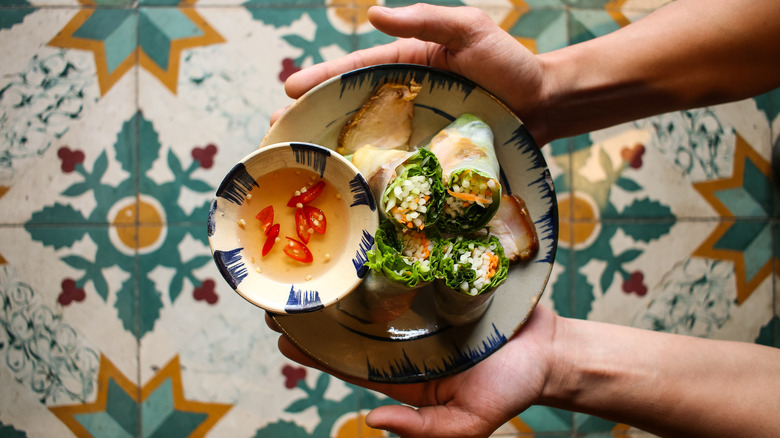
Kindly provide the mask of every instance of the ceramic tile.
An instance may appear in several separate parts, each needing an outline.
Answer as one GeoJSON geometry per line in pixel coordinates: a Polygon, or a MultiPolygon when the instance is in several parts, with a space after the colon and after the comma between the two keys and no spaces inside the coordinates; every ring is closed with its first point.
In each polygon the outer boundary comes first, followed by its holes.
{"type": "MultiPolygon", "coordinates": [[[[122,81],[110,99],[100,101],[93,60],[90,52],[79,50],[64,50],[53,45],[60,27],[65,27],[74,16],[75,10],[41,9],[28,16],[25,22],[2,32],[11,44],[2,44],[2,55],[10,60],[2,65],[3,92],[0,96],[1,125],[3,134],[0,152],[2,163],[0,170],[4,195],[0,202],[13,202],[14,208],[0,208],[1,222],[22,223],[43,205],[54,203],[62,188],[74,184],[85,183],[92,163],[100,155],[113,134],[108,127],[116,115],[134,106],[135,87],[133,81],[122,81]],[[94,111],[102,112],[106,117],[102,120],[91,120],[86,116],[94,111]]],[[[82,197],[83,191],[77,187],[64,194],[78,203],[90,202],[82,197]]]]}
{"type": "Polygon", "coordinates": [[[608,0],[563,0],[566,5],[573,8],[588,9],[602,9],[606,6],[612,1],[608,0]]]}
{"type": "Polygon", "coordinates": [[[561,7],[550,7],[542,8],[527,7],[516,9],[498,24],[534,53],[544,53],[567,46],[568,41],[567,26],[567,11],[561,7]]]}
{"type": "Polygon", "coordinates": [[[766,218],[771,214],[774,201],[771,185],[770,144],[769,124],[754,100],[657,116],[576,137],[573,156],[573,184],[578,195],[591,198],[599,217],[671,218],[700,217],[766,218]]]}
{"type": "MultiPolygon", "coordinates": [[[[290,103],[283,90],[283,79],[302,67],[393,39],[370,28],[364,3],[348,0],[197,0],[100,0],[91,8],[76,0],[0,0],[0,281],[1,311],[0,431],[30,436],[129,435],[289,436],[344,437],[388,436],[365,426],[363,418],[371,408],[395,401],[286,360],[276,349],[277,335],[265,326],[264,313],[239,297],[222,280],[211,261],[204,221],[209,202],[225,171],[260,143],[273,111],[290,103]],[[41,373],[58,376],[56,380],[39,379],[41,373]]],[[[559,204],[560,244],[550,281],[540,303],[564,315],[671,332],[780,346],[778,283],[778,191],[769,172],[771,145],[780,141],[780,90],[722,106],[661,115],[545,145],[543,151],[553,177],[559,204]]],[[[440,0],[437,4],[476,6],[533,51],[544,52],[598,36],[641,18],[667,0],[440,0]]],[[[585,415],[536,406],[501,427],[493,436],[649,436],[627,426],[585,415]]]]}
{"type": "Polygon", "coordinates": [[[577,9],[573,8],[569,10],[569,20],[568,24],[569,38],[569,44],[574,44],[586,41],[601,36],[619,29],[623,25],[628,24],[621,14],[612,14],[613,10],[601,9],[577,9]]]}
{"type": "MultiPolygon", "coordinates": [[[[592,241],[579,244],[573,257],[556,259],[561,264],[572,262],[570,287],[554,285],[554,301],[558,312],[576,317],[689,335],[754,341],[762,328],[772,317],[773,289],[771,271],[773,257],[764,255],[763,261],[749,259],[756,254],[764,254],[763,250],[734,250],[713,255],[703,254],[700,241],[710,232],[701,222],[677,221],[673,223],[649,223],[621,222],[599,225],[589,230],[597,236],[592,241]],[[648,240],[641,237],[654,236],[648,240]]],[[[706,225],[715,230],[722,222],[714,221],[706,225]]],[[[750,240],[754,236],[747,234],[743,238],[750,240]]],[[[559,252],[565,256],[569,248],[559,252]]],[[[576,237],[582,229],[576,228],[576,237]]]]}
{"type": "Polygon", "coordinates": [[[123,327],[119,313],[134,313],[136,309],[118,306],[120,292],[124,287],[135,288],[134,279],[123,268],[134,265],[134,258],[116,258],[113,264],[98,262],[104,254],[99,242],[115,227],[87,225],[66,227],[62,226],[14,227],[4,228],[0,234],[4,261],[0,268],[0,291],[4,305],[0,352],[8,368],[2,373],[5,388],[10,389],[0,400],[3,414],[0,420],[31,436],[44,436],[53,433],[66,437],[79,411],[75,406],[94,403],[105,388],[97,380],[105,362],[109,357],[115,374],[131,386],[135,386],[138,356],[136,340],[131,328],[123,327]],[[71,244],[56,247],[47,243],[42,235],[55,236],[69,240],[71,244]],[[43,266],[46,274],[41,276],[43,266]]]}
{"type": "Polygon", "coordinates": [[[36,11],[29,3],[21,1],[19,2],[12,2],[11,4],[5,3],[0,3],[0,29],[9,29],[18,24],[22,23],[25,18],[26,17],[36,11]]]}

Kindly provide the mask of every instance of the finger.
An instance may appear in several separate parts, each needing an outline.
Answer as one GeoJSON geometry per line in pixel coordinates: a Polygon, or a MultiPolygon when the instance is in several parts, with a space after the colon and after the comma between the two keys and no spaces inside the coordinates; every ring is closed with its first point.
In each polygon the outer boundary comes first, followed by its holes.
{"type": "Polygon", "coordinates": [[[417,39],[441,44],[450,50],[457,51],[462,49],[469,45],[474,30],[480,28],[476,24],[487,17],[479,9],[467,7],[443,7],[420,3],[410,6],[391,9],[391,8],[375,6],[369,9],[368,18],[377,29],[392,36],[417,39]]]}
{"type": "Polygon", "coordinates": [[[265,316],[265,320],[268,327],[277,332],[280,333],[282,332],[281,328],[278,325],[268,312],[266,312],[265,316]]]}
{"type": "Polygon", "coordinates": [[[370,427],[389,431],[394,434],[408,438],[430,438],[460,436],[487,436],[494,431],[492,427],[479,419],[476,415],[454,408],[443,406],[431,406],[415,409],[407,406],[395,405],[386,405],[374,409],[366,416],[366,424],[370,427]]]}
{"type": "Polygon", "coordinates": [[[417,411],[412,407],[400,405],[386,405],[374,409],[369,412],[365,419],[366,424],[370,427],[387,431],[399,436],[408,437],[415,436],[410,432],[421,429],[420,423],[421,418],[417,411]]]}
{"type": "Polygon", "coordinates": [[[280,117],[288,110],[290,106],[289,105],[282,108],[277,109],[271,116],[270,120],[270,124],[272,127],[280,117]]]}
{"type": "Polygon", "coordinates": [[[295,346],[285,335],[279,337],[278,342],[278,347],[281,353],[286,357],[305,366],[325,371],[323,367],[295,346]]]}

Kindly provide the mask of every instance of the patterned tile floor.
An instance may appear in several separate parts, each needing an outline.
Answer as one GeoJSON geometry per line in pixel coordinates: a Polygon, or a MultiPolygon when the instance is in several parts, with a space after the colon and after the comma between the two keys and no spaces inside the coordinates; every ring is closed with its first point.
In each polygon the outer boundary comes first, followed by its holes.
{"type": "MultiPolygon", "coordinates": [[[[272,111],[290,102],[283,92],[282,79],[301,67],[389,40],[365,22],[366,2],[305,0],[0,0],[0,388],[0,436],[59,436],[383,437],[361,421],[367,409],[393,401],[289,362],[280,355],[261,312],[233,293],[217,274],[207,246],[205,220],[209,202],[224,172],[260,142],[272,111]]],[[[780,134],[780,95],[778,91],[741,102],[663,115],[552,143],[544,148],[560,200],[560,248],[543,303],[560,314],[672,332],[780,346],[780,321],[775,287],[778,258],[778,203],[770,169],[771,146],[780,134]]],[[[611,32],[666,2],[661,0],[471,0],[532,51],[545,52],[611,32]]],[[[498,430],[495,436],[626,436],[639,432],[599,418],[535,406],[498,430]]]]}

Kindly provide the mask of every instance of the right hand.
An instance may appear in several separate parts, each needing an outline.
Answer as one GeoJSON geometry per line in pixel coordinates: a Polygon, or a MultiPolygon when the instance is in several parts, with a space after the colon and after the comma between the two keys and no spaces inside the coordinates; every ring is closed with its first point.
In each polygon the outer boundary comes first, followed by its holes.
{"type": "MultiPolygon", "coordinates": [[[[356,69],[384,63],[407,63],[425,65],[451,71],[474,81],[508,105],[528,126],[533,131],[533,121],[540,119],[538,111],[539,104],[544,102],[543,93],[545,89],[542,63],[532,53],[497,25],[481,10],[469,7],[444,7],[425,4],[417,4],[394,9],[372,6],[368,12],[368,19],[379,31],[402,38],[388,44],[354,52],[340,58],[311,66],[290,76],[285,83],[286,93],[292,98],[296,99],[318,84],[334,76],[356,69]]],[[[272,125],[285,109],[281,109],[271,119],[272,125]]]]}

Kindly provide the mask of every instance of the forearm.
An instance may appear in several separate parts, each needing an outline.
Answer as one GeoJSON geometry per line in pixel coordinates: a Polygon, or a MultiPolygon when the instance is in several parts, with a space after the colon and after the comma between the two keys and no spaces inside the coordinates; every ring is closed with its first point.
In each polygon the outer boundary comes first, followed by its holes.
{"type": "Polygon", "coordinates": [[[551,371],[540,404],[591,414],[635,426],[647,431],[665,436],[778,436],[780,429],[780,350],[747,343],[717,341],[648,331],[587,321],[558,318],[553,344],[554,352],[551,371]]]}
{"type": "Polygon", "coordinates": [[[543,68],[545,79],[542,107],[533,114],[520,114],[541,144],[554,139],[588,132],[615,124],[669,111],[703,106],[746,98],[780,86],[780,32],[780,2],[773,0],[751,1],[677,0],[634,23],[608,35],[538,56],[543,68]]]}

